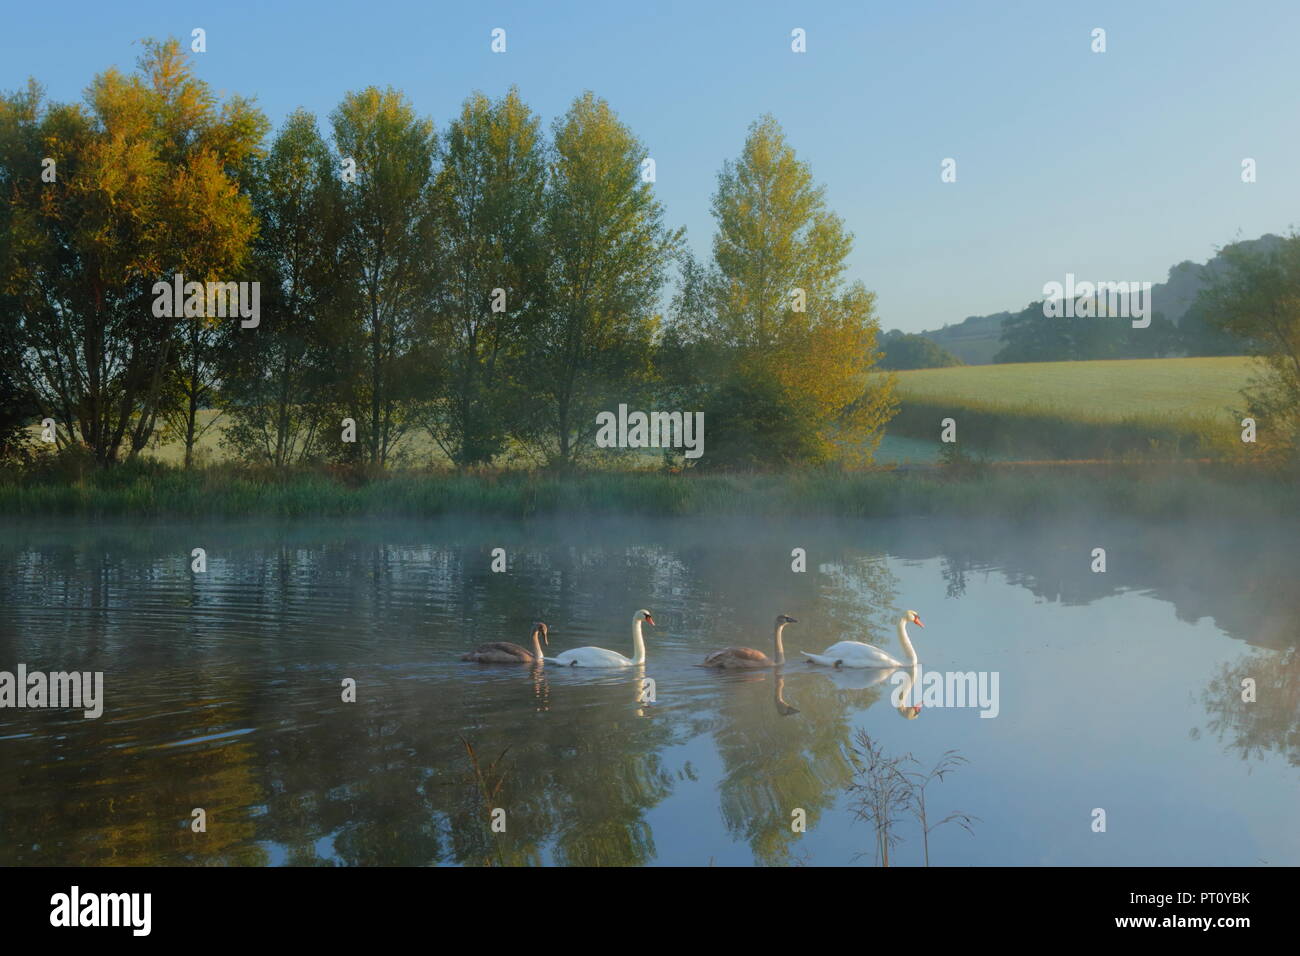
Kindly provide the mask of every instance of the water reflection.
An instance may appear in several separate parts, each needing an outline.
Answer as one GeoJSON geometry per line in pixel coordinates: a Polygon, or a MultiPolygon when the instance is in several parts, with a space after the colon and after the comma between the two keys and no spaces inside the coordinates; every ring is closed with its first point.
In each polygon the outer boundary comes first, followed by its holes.
{"type": "Polygon", "coordinates": [[[906,701],[913,699],[911,695],[917,679],[917,665],[891,672],[891,678],[895,672],[904,675],[904,680],[896,683],[896,690],[892,699],[897,702],[894,707],[902,718],[911,720],[919,717],[922,707],[920,703],[907,704],[906,701]]]}
{"type": "MultiPolygon", "coordinates": [[[[1206,732],[1245,761],[1265,761],[1275,753],[1293,767],[1300,767],[1300,647],[1294,645],[1282,651],[1256,649],[1233,662],[1223,664],[1201,693],[1201,700],[1208,716],[1206,732]]],[[[1200,737],[1200,728],[1193,728],[1193,737],[1200,737]]]]}
{"type": "Polygon", "coordinates": [[[790,703],[784,698],[785,678],[783,668],[779,667],[774,671],[774,702],[776,710],[779,716],[791,716],[799,713],[799,709],[790,703]]]}
{"type": "MultiPolygon", "coordinates": [[[[1024,533],[913,523],[644,522],[503,524],[445,523],[386,525],[13,527],[0,536],[0,668],[104,670],[107,704],[99,721],[61,710],[0,710],[0,864],[443,864],[848,863],[858,837],[846,796],[854,735],[865,728],[895,752],[939,753],[958,747],[975,762],[952,799],[986,818],[974,840],[937,847],[937,862],[1039,862],[1037,846],[1060,846],[1057,861],[1105,862],[1039,810],[1080,789],[1073,767],[1089,764],[1088,786],[1108,792],[1107,767],[1143,773],[1153,746],[1194,748],[1159,770],[1190,803],[1251,819],[1276,861],[1300,862],[1300,847],[1278,835],[1294,798],[1300,685],[1293,529],[1255,529],[1248,546],[1211,528],[1081,527],[1024,533]],[[715,647],[757,645],[779,608],[800,620],[796,649],[856,639],[887,647],[897,617],[909,604],[923,610],[928,626],[920,655],[926,669],[1001,670],[1008,699],[996,721],[975,712],[893,704],[899,680],[917,682],[916,669],[831,670],[796,662],[756,672],[708,671],[695,666],[715,647]],[[587,645],[624,648],[630,608],[656,608],[645,666],[608,671],[461,663],[460,656],[480,643],[521,639],[533,621],[548,621],[551,650],[587,645]],[[497,833],[464,742],[490,771],[506,829],[497,833]],[[1186,736],[1191,695],[1223,755],[1186,736]],[[1230,763],[1244,761],[1269,775],[1251,788],[1232,787],[1230,763]],[[1108,548],[1110,572],[1092,575],[1086,557],[1098,541],[1108,548]],[[492,548],[507,548],[510,573],[491,572],[492,548]],[[208,573],[190,572],[190,549],[207,549],[208,573]],[[807,549],[808,572],[791,571],[791,548],[807,549]],[[193,808],[206,809],[207,833],[189,828],[193,808]],[[1244,678],[1256,680],[1257,700],[1241,701],[1244,678]],[[341,699],[345,678],[356,680],[356,703],[341,699]],[[1125,704],[1113,731],[1106,723],[1116,699],[1125,704]],[[793,810],[805,812],[807,832],[791,828],[793,810]]],[[[1243,835],[1202,836],[1192,816],[1165,813],[1173,830],[1142,832],[1128,844],[1150,862],[1186,862],[1184,846],[1225,863],[1243,835]]],[[[902,862],[923,863],[905,843],[902,862]]]]}

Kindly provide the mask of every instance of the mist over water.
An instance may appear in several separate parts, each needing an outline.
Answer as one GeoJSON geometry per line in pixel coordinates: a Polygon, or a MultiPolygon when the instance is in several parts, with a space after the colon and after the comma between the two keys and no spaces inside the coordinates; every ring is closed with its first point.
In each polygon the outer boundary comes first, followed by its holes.
{"type": "MultiPolygon", "coordinates": [[[[1300,650],[1300,561],[1293,527],[1074,521],[1034,529],[942,521],[777,521],[731,518],[360,523],[87,525],[46,521],[0,531],[0,669],[104,671],[104,716],[88,721],[79,710],[0,709],[0,864],[844,864],[871,861],[872,835],[848,810],[849,748],[863,727],[891,754],[913,753],[925,767],[953,749],[970,762],[927,793],[936,817],[957,810],[979,817],[971,832],[943,826],[929,838],[932,864],[1300,864],[1300,650]],[[802,663],[798,650],[819,651],[840,639],[867,640],[900,657],[893,622],[909,608],[926,621],[911,633],[925,670],[999,672],[1000,713],[990,720],[973,708],[923,708],[917,719],[900,720],[882,672],[829,670],[802,663]],[[646,667],[614,671],[474,665],[459,657],[480,642],[506,640],[526,645],[533,620],[550,624],[550,654],[589,643],[631,654],[630,620],[636,608],[653,610],[646,667]],[[771,653],[772,619],[781,612],[799,619],[784,632],[788,664],[779,672],[718,673],[694,666],[714,649],[741,644],[771,653]],[[507,811],[507,833],[492,834],[462,736],[488,771],[505,773],[496,803],[507,811]],[[207,810],[207,834],[189,830],[194,807],[207,810]],[[640,702],[641,676],[655,679],[656,702],[640,702]],[[207,550],[207,572],[190,571],[192,548],[207,550]],[[1090,571],[1093,548],[1107,549],[1107,572],[1090,571]],[[357,680],[357,703],[341,702],[342,679],[357,680]],[[494,547],[506,549],[508,571],[490,571],[494,547]],[[1106,809],[1107,833],[1092,833],[1090,813],[1106,809]],[[1256,703],[1240,701],[1244,677],[1258,683],[1256,703]],[[806,549],[807,572],[791,572],[794,547],[806,549]],[[807,833],[791,832],[794,809],[807,811],[807,833]]],[[[921,863],[920,831],[904,819],[894,864],[921,863]]]]}

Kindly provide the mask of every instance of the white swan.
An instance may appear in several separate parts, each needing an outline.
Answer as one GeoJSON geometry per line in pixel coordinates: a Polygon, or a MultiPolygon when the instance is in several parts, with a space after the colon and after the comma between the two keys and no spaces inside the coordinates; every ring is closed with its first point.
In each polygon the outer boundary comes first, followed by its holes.
{"type": "Polygon", "coordinates": [[[603,668],[635,666],[645,663],[646,651],[642,631],[642,620],[654,627],[653,617],[649,611],[642,609],[636,612],[632,623],[634,656],[629,658],[610,650],[593,646],[581,647],[566,651],[553,658],[546,658],[547,662],[562,666],[590,667],[603,668]]]}
{"type": "Polygon", "coordinates": [[[829,647],[820,655],[800,651],[810,662],[834,667],[875,668],[891,668],[915,665],[919,659],[909,639],[906,624],[913,623],[924,628],[918,614],[912,610],[908,610],[904,617],[900,618],[897,625],[898,638],[908,658],[907,662],[900,661],[875,646],[861,642],[841,641],[829,647]]]}

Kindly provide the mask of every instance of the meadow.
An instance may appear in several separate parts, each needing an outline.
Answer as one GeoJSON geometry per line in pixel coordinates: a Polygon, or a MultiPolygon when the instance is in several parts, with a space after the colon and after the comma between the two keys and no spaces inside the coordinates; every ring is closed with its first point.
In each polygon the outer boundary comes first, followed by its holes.
{"type": "Polygon", "coordinates": [[[1241,389],[1250,382],[1254,360],[1244,357],[1216,357],[985,365],[897,372],[900,412],[887,429],[891,435],[937,439],[943,417],[956,419],[958,440],[995,457],[1046,457],[1063,460],[1119,457],[1140,454],[1174,457],[1212,454],[1237,438],[1240,426],[1233,410],[1242,408],[1241,389]]]}
{"type": "Polygon", "coordinates": [[[905,401],[949,400],[960,403],[1015,406],[1038,405],[1068,417],[1118,420],[1136,411],[1152,414],[1186,414],[1192,417],[1222,415],[1231,420],[1228,409],[1240,404],[1240,391],[1250,378],[1253,359],[1233,355],[1229,357],[1144,359],[1104,361],[1050,362],[925,369],[898,373],[899,395],[905,401]]]}

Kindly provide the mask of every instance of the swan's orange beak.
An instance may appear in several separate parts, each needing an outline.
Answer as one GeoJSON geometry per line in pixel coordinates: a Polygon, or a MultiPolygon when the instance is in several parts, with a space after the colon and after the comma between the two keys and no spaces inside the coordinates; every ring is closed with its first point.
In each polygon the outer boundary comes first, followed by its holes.
{"type": "Polygon", "coordinates": [[[655,626],[655,623],[652,617],[648,613],[645,617],[645,621],[651,626],[655,626]]]}

